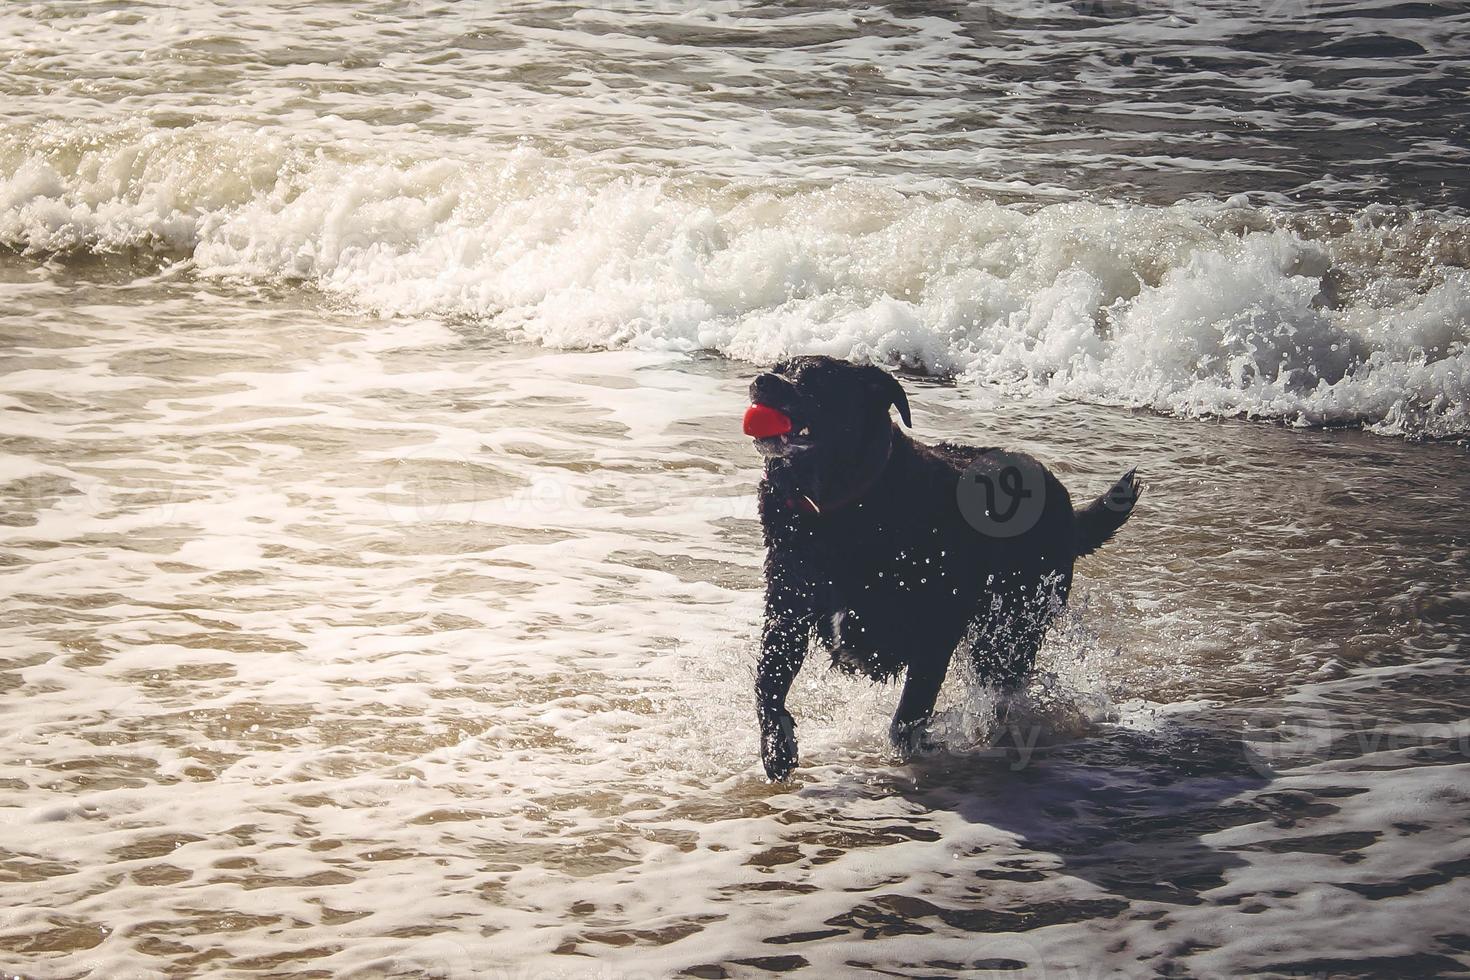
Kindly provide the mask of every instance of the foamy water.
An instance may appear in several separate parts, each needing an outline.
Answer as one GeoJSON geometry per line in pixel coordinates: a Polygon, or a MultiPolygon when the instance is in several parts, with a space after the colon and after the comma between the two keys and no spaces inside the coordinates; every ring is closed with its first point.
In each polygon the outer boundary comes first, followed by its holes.
{"type": "Polygon", "coordinates": [[[1463,210],[1463,11],[1369,2],[1295,7],[978,4],[952,9],[407,3],[312,6],[13,4],[0,9],[0,337],[0,970],[33,978],[221,975],[498,976],[1428,976],[1466,973],[1470,789],[1467,407],[1470,228],[1463,210]],[[1091,559],[1007,734],[993,731],[991,694],[957,671],[940,696],[939,755],[901,766],[884,745],[897,690],[848,678],[812,657],[793,694],[803,765],[787,786],[761,777],[751,698],[760,604],[759,460],[737,429],[754,366],[795,351],[866,357],[906,368],[918,437],[1007,445],[1037,454],[1083,497],[1136,463],[1149,485],[1136,517],[1091,559]]]}
{"type": "Polygon", "coordinates": [[[793,786],[770,787],[760,775],[749,703],[759,606],[759,535],[750,500],[758,461],[736,429],[747,369],[659,353],[546,353],[433,322],[324,315],[298,297],[169,280],[108,284],[104,272],[9,265],[8,280],[24,305],[3,322],[19,352],[6,377],[6,712],[3,941],[9,970],[40,976],[111,976],[253,968],[370,975],[665,974],[716,963],[732,975],[782,967],[955,971],[1009,964],[1026,976],[1076,969],[1250,973],[1313,956],[1349,962],[1413,951],[1442,966],[1456,957],[1465,809],[1464,535],[1435,526],[1432,515],[1465,500],[1462,450],[1323,434],[1304,456],[1293,432],[1194,425],[1082,406],[1030,405],[943,387],[915,388],[916,426],[925,436],[1004,442],[1044,454],[1080,492],[1105,486],[1122,454],[1152,476],[1148,507],[1120,541],[1085,566],[1073,610],[1044,653],[1017,748],[992,749],[987,696],[956,675],[940,701],[944,757],[898,767],[882,745],[896,693],[827,671],[815,657],[793,695],[805,761],[793,786]]]}
{"type": "Polygon", "coordinates": [[[178,262],[195,275],[304,283],[375,313],[475,318],[509,335],[555,347],[714,351],[758,364],[803,351],[875,359],[1041,394],[1187,414],[1245,415],[1305,424],[1366,424],[1386,434],[1439,437],[1470,433],[1470,218],[1386,210],[1298,214],[1251,207],[1241,198],[1209,205],[1070,202],[1025,208],[972,197],[916,195],[850,182],[812,190],[634,176],[607,178],[529,148],[471,163],[430,159],[384,164],[359,153],[312,151],[260,131],[59,128],[44,125],[13,137],[0,153],[14,175],[0,189],[0,238],[29,251],[72,253],[142,249],[178,262]]]}
{"type": "Polygon", "coordinates": [[[1252,9],[1221,3],[1136,11],[999,4],[948,17],[881,9],[826,11],[719,3],[655,10],[468,4],[350,5],[335,13],[167,3],[141,6],[14,4],[0,18],[13,53],[1,79],[15,104],[0,132],[0,243],[33,254],[139,251],[186,262],[192,274],[308,283],[374,313],[478,318],[516,336],[555,347],[710,350],[755,363],[798,351],[864,356],[1050,395],[1185,414],[1243,415],[1313,425],[1365,424],[1387,434],[1452,438],[1470,432],[1470,220],[1463,215],[1465,12],[1412,17],[1393,5],[1252,9]]]}

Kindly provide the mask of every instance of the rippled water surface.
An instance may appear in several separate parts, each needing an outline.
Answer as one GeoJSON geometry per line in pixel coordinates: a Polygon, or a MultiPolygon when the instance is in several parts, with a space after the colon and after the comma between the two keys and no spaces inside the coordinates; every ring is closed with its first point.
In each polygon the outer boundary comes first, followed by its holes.
{"type": "Polygon", "coordinates": [[[634,9],[527,4],[12,4],[0,10],[0,89],[9,104],[0,133],[0,244],[30,254],[145,252],[208,276],[309,283],[355,307],[383,314],[477,319],[528,342],[563,348],[702,349],[757,363],[802,350],[873,358],[1023,391],[1188,415],[1248,416],[1436,439],[1470,434],[1470,219],[1465,216],[1467,16],[1462,5],[1289,2],[1282,4],[927,6],[700,5],[634,9]]]}
{"type": "Polygon", "coordinates": [[[14,3],[0,9],[0,972],[33,976],[662,976],[1351,977],[1470,976],[1469,530],[1470,296],[1463,4],[1350,3],[749,5],[14,3]],[[941,693],[940,754],[900,765],[883,738],[897,694],[808,662],[793,695],[803,765],[784,786],[761,777],[751,699],[761,588],[756,455],[738,429],[750,373],[793,351],[873,358],[905,372],[917,435],[1032,451],[1086,498],[1136,463],[1148,486],[1135,518],[1081,573],[1010,732],[992,731],[990,694],[959,672],[941,693]]]}
{"type": "Polygon", "coordinates": [[[896,693],[809,666],[795,696],[805,763],[790,787],[760,778],[749,705],[761,553],[750,500],[757,460],[736,430],[747,370],[723,361],[662,354],[544,352],[495,340],[476,327],[332,314],[304,297],[10,262],[6,278],[21,307],[6,314],[5,494],[4,943],[11,968],[51,975],[228,967],[401,975],[535,964],[577,976],[599,968],[731,974],[797,966],[953,973],[976,963],[1180,973],[1312,971],[1302,958],[1357,964],[1411,953],[1437,971],[1461,956],[1466,792],[1466,532],[1442,518],[1466,501],[1462,449],[1018,402],[912,381],[920,434],[1000,442],[1041,452],[1079,492],[1101,489],[1125,457],[1151,476],[1146,505],[1116,545],[1086,563],[1074,616],[1048,646],[1024,745],[990,750],[985,695],[955,677],[944,695],[947,754],[905,767],[886,757],[880,737],[896,693]]]}
{"type": "Polygon", "coordinates": [[[1468,13],[1463,4],[1362,0],[1135,2],[1116,0],[895,3],[848,6],[797,2],[604,3],[480,2],[200,4],[165,2],[12,4],[1,21],[14,44],[3,78],[6,94],[36,101],[12,111],[13,118],[46,123],[55,100],[66,99],[66,116],[113,124],[120,103],[157,126],[174,128],[230,121],[255,126],[308,124],[323,139],[391,133],[400,147],[428,146],[463,157],[527,140],[558,153],[569,151],[608,163],[764,180],[794,176],[824,182],[856,175],[900,176],[917,185],[951,187],[953,181],[1024,195],[1086,192],[1166,203],[1216,194],[1227,184],[1276,198],[1361,203],[1408,200],[1422,206],[1466,205],[1468,13]]]}

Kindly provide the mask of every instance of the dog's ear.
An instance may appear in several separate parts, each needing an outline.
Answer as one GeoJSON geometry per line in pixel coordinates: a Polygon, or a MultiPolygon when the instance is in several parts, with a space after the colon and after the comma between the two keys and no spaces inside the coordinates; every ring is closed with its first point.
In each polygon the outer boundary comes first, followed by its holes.
{"type": "Polygon", "coordinates": [[[880,367],[871,365],[865,368],[869,390],[874,398],[880,402],[885,411],[891,405],[897,407],[900,416],[906,428],[912,428],[910,410],[905,391],[899,381],[892,375],[880,367]]]}

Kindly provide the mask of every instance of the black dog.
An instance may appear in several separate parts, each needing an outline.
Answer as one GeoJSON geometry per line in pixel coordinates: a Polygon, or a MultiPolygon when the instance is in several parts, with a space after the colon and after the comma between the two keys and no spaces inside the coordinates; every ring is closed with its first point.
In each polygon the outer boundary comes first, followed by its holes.
{"type": "Polygon", "coordinates": [[[981,678],[1006,690],[1019,687],[1070,588],[1075,558],[1099,547],[1127,520],[1141,487],[1130,470],[1104,497],[1074,513],[1067,489],[1039,463],[1024,454],[949,444],[926,446],[907,437],[889,418],[890,405],[911,428],[908,400],[899,381],[881,369],[824,357],[796,357],[755,378],[744,427],[767,460],[758,503],[767,547],[765,617],[756,689],[764,769],[771,779],[786,779],[798,760],[793,720],[784,703],[814,632],[838,666],[878,680],[908,671],[889,735],[903,758],[927,746],[927,725],[954,649],[967,640],[981,678]]]}

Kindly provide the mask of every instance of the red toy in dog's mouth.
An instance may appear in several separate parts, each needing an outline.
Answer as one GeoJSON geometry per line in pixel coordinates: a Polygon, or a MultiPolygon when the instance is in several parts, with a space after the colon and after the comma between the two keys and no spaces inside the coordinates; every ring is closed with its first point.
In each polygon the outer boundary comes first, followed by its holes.
{"type": "Polygon", "coordinates": [[[792,420],[784,413],[769,406],[758,404],[751,404],[746,411],[743,420],[743,430],[746,435],[759,439],[776,437],[790,433],[793,427],[792,420]]]}

